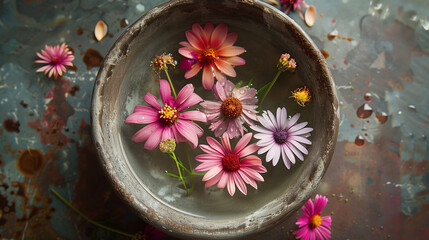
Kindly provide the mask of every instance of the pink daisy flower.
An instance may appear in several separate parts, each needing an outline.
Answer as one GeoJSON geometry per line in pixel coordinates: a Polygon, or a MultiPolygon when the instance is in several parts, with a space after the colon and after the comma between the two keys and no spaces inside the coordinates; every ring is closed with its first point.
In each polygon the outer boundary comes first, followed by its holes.
{"type": "Polygon", "coordinates": [[[186,31],[186,37],[188,41],[180,42],[183,47],[179,49],[179,53],[185,57],[184,62],[182,61],[181,67],[186,70],[185,77],[187,79],[191,78],[197,74],[203,68],[202,83],[205,89],[212,89],[214,82],[214,76],[218,81],[222,81],[226,79],[225,75],[232,77],[236,77],[236,73],[232,65],[245,65],[245,60],[237,56],[245,52],[244,48],[233,45],[237,39],[238,35],[235,33],[228,33],[228,29],[226,25],[220,23],[215,29],[211,23],[207,23],[204,27],[204,29],[198,24],[194,24],[191,30],[186,31]]]}
{"type": "Polygon", "coordinates": [[[155,149],[161,141],[174,138],[178,142],[188,141],[194,149],[198,144],[198,138],[203,135],[203,129],[191,121],[207,122],[206,115],[198,110],[184,112],[182,111],[202,101],[201,97],[194,93],[194,88],[192,84],[188,84],[180,90],[175,101],[171,94],[171,89],[169,83],[165,80],[160,80],[160,94],[163,106],[159,104],[156,97],[150,93],[147,93],[144,99],[149,106],[136,105],[133,113],[125,120],[126,123],[145,124],[149,124],[136,133],[132,138],[133,141],[138,142],[146,141],[144,148],[151,150],[155,149]]]}
{"type": "Polygon", "coordinates": [[[303,19],[304,19],[304,17],[302,13],[301,5],[306,8],[308,8],[308,4],[305,3],[305,0],[280,0],[280,4],[282,5],[282,11],[284,11],[287,15],[289,11],[293,6],[293,11],[297,11],[295,10],[298,9],[299,16],[303,19]]]}
{"type": "Polygon", "coordinates": [[[200,104],[204,109],[203,111],[206,113],[208,122],[212,122],[209,128],[214,132],[216,137],[222,136],[226,132],[230,138],[238,137],[243,135],[243,131],[248,131],[242,124],[254,125],[253,121],[257,121],[257,117],[256,104],[259,100],[255,96],[257,92],[256,89],[247,87],[235,88],[235,85],[229,79],[221,82],[217,82],[213,90],[216,98],[219,101],[205,101],[200,104]]]}
{"type": "Polygon", "coordinates": [[[264,181],[264,180],[260,173],[264,173],[267,171],[259,157],[251,154],[257,151],[258,147],[256,144],[251,144],[247,146],[252,137],[252,133],[248,133],[240,139],[234,149],[232,149],[227,134],[224,134],[221,139],[222,145],[217,141],[211,137],[207,137],[207,143],[210,145],[200,145],[200,147],[206,154],[196,156],[195,159],[202,163],[194,169],[198,172],[203,172],[207,171],[202,180],[206,181],[205,186],[206,188],[214,185],[217,183],[217,187],[222,189],[226,186],[230,195],[233,196],[235,192],[235,186],[245,195],[247,195],[246,183],[257,189],[257,185],[255,180],[260,181],[264,181]]]}
{"type": "Polygon", "coordinates": [[[298,217],[296,224],[301,228],[293,233],[297,236],[297,239],[307,240],[312,239],[318,239],[322,240],[331,238],[331,231],[330,233],[331,225],[331,216],[327,216],[321,217],[320,213],[327,204],[328,200],[325,196],[316,195],[314,202],[314,205],[310,198],[302,208],[303,216],[298,217]]]}
{"type": "Polygon", "coordinates": [[[36,72],[45,72],[46,75],[49,71],[49,77],[57,78],[57,76],[62,76],[63,72],[66,72],[66,66],[73,66],[72,61],[74,60],[74,56],[65,43],[61,45],[51,46],[45,45],[45,50],[41,49],[41,53],[37,52],[37,56],[42,60],[36,60],[35,63],[41,63],[48,64],[36,70],[36,72]]]}
{"type": "Polygon", "coordinates": [[[295,114],[289,121],[287,118],[287,112],[285,108],[277,108],[276,118],[270,111],[264,111],[263,115],[257,117],[262,126],[252,125],[250,128],[260,133],[254,135],[256,139],[260,139],[256,144],[262,149],[258,150],[258,155],[267,152],[266,161],[269,162],[273,159],[273,166],[276,165],[281,157],[286,167],[290,170],[290,163],[295,164],[295,154],[302,162],[304,159],[303,154],[308,154],[307,149],[301,144],[311,144],[313,143],[306,138],[313,129],[313,128],[304,127],[309,123],[305,122],[296,124],[300,116],[300,113],[295,114]]]}

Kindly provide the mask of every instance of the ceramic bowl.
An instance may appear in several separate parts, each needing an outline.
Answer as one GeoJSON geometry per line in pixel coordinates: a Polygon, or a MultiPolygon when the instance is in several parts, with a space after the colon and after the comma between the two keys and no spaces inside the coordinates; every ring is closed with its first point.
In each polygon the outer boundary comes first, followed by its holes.
{"type": "MultiPolygon", "coordinates": [[[[338,132],[338,103],[333,80],[323,56],[309,37],[294,21],[275,8],[259,1],[245,0],[216,1],[208,0],[180,0],[169,2],[154,8],[128,27],[112,47],[99,71],[94,88],[91,110],[93,137],[100,161],[114,188],[136,213],[150,223],[169,234],[186,239],[203,238],[207,239],[248,237],[276,225],[299,209],[313,194],[328,167],[333,154],[338,132]],[[297,60],[297,72],[282,74],[264,104],[264,108],[273,111],[279,106],[287,108],[289,115],[301,112],[300,121],[307,121],[314,130],[309,138],[314,143],[308,147],[309,153],[303,162],[298,162],[288,171],[281,161],[276,167],[264,161],[264,165],[269,171],[263,175],[265,181],[258,183],[258,191],[249,186],[247,196],[238,192],[232,197],[224,190],[213,187],[205,189],[201,178],[197,177],[194,191],[191,196],[186,196],[179,181],[166,175],[164,171],[175,172],[174,162],[158,150],[148,151],[143,148],[144,144],[131,141],[131,136],[143,126],[124,123],[125,118],[132,112],[135,105],[144,105],[143,97],[148,91],[159,97],[159,83],[153,75],[149,62],[157,55],[170,52],[179,62],[182,57],[178,54],[179,42],[186,40],[185,31],[191,29],[193,23],[210,23],[216,24],[225,23],[230,31],[239,34],[235,45],[245,47],[247,51],[241,55],[246,61],[246,65],[236,67],[237,77],[229,79],[235,82],[242,81],[246,83],[252,78],[254,88],[259,88],[273,79],[277,71],[275,66],[281,54],[287,52],[297,60]],[[305,85],[312,91],[312,102],[306,107],[299,107],[290,97],[291,91],[305,85]]],[[[170,72],[177,90],[190,82],[194,84],[196,92],[204,98],[213,98],[212,93],[202,88],[201,73],[192,79],[184,80],[184,72],[177,68],[170,72]]],[[[191,150],[192,157],[202,153],[199,149],[191,150]]],[[[179,147],[177,154],[184,157],[183,149],[179,147]]],[[[214,135],[206,127],[206,135],[214,135]]],[[[205,135],[199,142],[205,143],[205,135]]]]}

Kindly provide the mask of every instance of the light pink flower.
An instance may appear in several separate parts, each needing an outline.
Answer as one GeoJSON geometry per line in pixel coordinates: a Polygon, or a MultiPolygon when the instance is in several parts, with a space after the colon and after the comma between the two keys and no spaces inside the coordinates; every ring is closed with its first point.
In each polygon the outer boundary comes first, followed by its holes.
{"type": "Polygon", "coordinates": [[[216,137],[220,137],[224,132],[228,133],[229,139],[243,135],[243,131],[248,131],[242,124],[254,125],[253,121],[257,121],[257,117],[256,104],[259,100],[255,96],[257,92],[256,89],[247,87],[235,88],[235,86],[230,80],[224,80],[226,81],[216,83],[213,90],[215,96],[218,101],[205,101],[200,104],[205,110],[202,111],[206,113],[208,122],[211,122],[210,129],[214,132],[216,137]]]}
{"type": "Polygon", "coordinates": [[[204,27],[204,29],[198,24],[194,24],[191,30],[186,31],[186,37],[188,41],[180,42],[183,47],[179,49],[179,53],[189,60],[184,63],[182,67],[186,70],[185,77],[187,79],[191,78],[197,74],[203,68],[202,83],[205,89],[212,89],[214,82],[214,76],[218,81],[222,81],[226,79],[225,75],[232,77],[236,77],[236,73],[232,65],[245,65],[245,60],[237,56],[245,52],[244,48],[232,45],[236,42],[238,35],[235,33],[228,33],[228,29],[226,25],[220,23],[215,29],[211,23],[207,23],[204,27]],[[188,63],[192,64],[190,67],[188,63]]]}
{"type": "Polygon", "coordinates": [[[312,239],[317,239],[321,240],[326,239],[331,239],[331,233],[330,231],[331,227],[331,216],[327,216],[321,217],[321,212],[327,204],[328,200],[325,196],[316,195],[314,205],[310,198],[302,208],[303,216],[298,217],[296,224],[301,228],[293,233],[297,236],[297,239],[308,240],[312,239]]]}
{"type": "Polygon", "coordinates": [[[231,148],[229,139],[226,133],[221,137],[222,145],[217,141],[211,137],[207,137],[207,143],[210,145],[200,145],[200,147],[206,154],[196,156],[195,159],[202,163],[194,169],[198,172],[203,172],[207,171],[202,180],[206,181],[205,186],[206,188],[217,184],[217,187],[222,189],[226,186],[230,195],[233,196],[235,192],[235,185],[243,194],[247,195],[246,183],[257,189],[257,185],[255,180],[260,181],[264,181],[264,180],[260,173],[264,173],[268,170],[263,166],[259,157],[251,154],[258,150],[258,146],[255,144],[251,144],[247,146],[252,137],[252,133],[248,133],[240,139],[234,149],[231,148]]]}
{"type": "Polygon", "coordinates": [[[264,111],[263,115],[257,117],[262,126],[252,125],[250,128],[260,133],[255,134],[255,138],[260,139],[256,144],[262,148],[258,151],[258,155],[267,152],[266,159],[267,162],[273,160],[273,166],[276,165],[281,157],[286,167],[290,170],[290,163],[295,164],[295,154],[302,162],[304,159],[303,154],[308,154],[307,149],[301,144],[312,144],[312,142],[306,138],[313,129],[314,128],[303,128],[309,123],[305,122],[296,124],[300,116],[300,113],[295,114],[289,121],[287,118],[287,112],[285,108],[277,108],[277,117],[274,116],[271,111],[264,111]]]}
{"type": "Polygon", "coordinates": [[[308,4],[305,3],[305,0],[280,0],[280,4],[282,5],[282,11],[284,11],[287,15],[289,11],[293,6],[293,11],[297,11],[295,10],[298,9],[299,16],[303,19],[304,19],[304,17],[302,13],[301,5],[306,8],[308,8],[308,4]]]}
{"type": "Polygon", "coordinates": [[[147,93],[144,99],[149,106],[136,105],[133,113],[125,120],[126,123],[145,124],[149,124],[140,130],[132,137],[133,141],[138,142],[146,141],[144,148],[151,150],[155,149],[161,141],[174,138],[178,142],[188,141],[194,149],[198,144],[198,138],[203,135],[203,129],[191,121],[207,122],[206,115],[198,110],[184,112],[182,111],[202,101],[201,97],[194,93],[194,88],[192,84],[188,84],[180,90],[175,101],[171,94],[171,89],[169,83],[165,80],[160,80],[160,94],[163,106],[159,104],[156,97],[150,93],[147,93]]]}
{"type": "Polygon", "coordinates": [[[42,60],[36,60],[35,63],[41,63],[48,64],[36,70],[36,72],[45,72],[46,75],[49,71],[49,77],[57,78],[57,76],[62,76],[63,72],[66,72],[66,66],[73,66],[72,61],[74,60],[74,56],[65,43],[60,46],[60,45],[53,46],[45,45],[45,50],[41,49],[41,53],[37,52],[37,56],[42,60]]]}

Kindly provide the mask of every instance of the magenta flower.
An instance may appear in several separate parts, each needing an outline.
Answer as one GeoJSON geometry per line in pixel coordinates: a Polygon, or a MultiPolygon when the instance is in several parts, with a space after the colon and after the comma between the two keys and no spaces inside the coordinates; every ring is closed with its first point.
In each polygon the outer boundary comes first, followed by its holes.
{"type": "Polygon", "coordinates": [[[260,133],[255,134],[255,138],[260,139],[256,144],[261,148],[258,152],[258,154],[262,154],[268,152],[266,156],[266,161],[269,162],[273,159],[273,166],[276,165],[281,157],[286,167],[290,170],[290,163],[295,164],[295,154],[302,162],[304,159],[302,152],[307,155],[309,151],[301,144],[313,144],[306,137],[314,128],[303,128],[309,123],[305,122],[295,125],[300,117],[299,113],[295,114],[289,121],[287,118],[287,112],[285,108],[277,108],[277,114],[276,118],[270,111],[264,111],[263,115],[257,117],[262,126],[252,125],[250,128],[260,133]]]}
{"type": "Polygon", "coordinates": [[[198,138],[203,135],[203,129],[191,121],[207,122],[206,115],[198,110],[184,112],[182,111],[202,101],[198,95],[194,93],[194,88],[192,84],[188,84],[180,90],[175,101],[171,94],[171,89],[167,80],[160,80],[160,94],[163,106],[158,103],[157,99],[154,95],[147,93],[144,99],[149,106],[136,105],[133,113],[125,120],[126,123],[145,124],[149,124],[140,130],[132,137],[133,141],[138,142],[146,141],[144,148],[151,150],[155,149],[161,141],[174,138],[178,142],[188,141],[194,149],[198,144],[198,138]]]}
{"type": "Polygon", "coordinates": [[[297,11],[295,10],[298,9],[299,16],[303,19],[304,19],[304,17],[302,13],[301,5],[306,8],[308,8],[308,4],[305,3],[305,0],[280,0],[280,4],[282,5],[282,11],[284,11],[287,15],[289,11],[293,6],[293,11],[297,11]]]}
{"type": "Polygon", "coordinates": [[[49,77],[57,78],[57,76],[62,76],[63,72],[66,72],[66,66],[73,66],[72,61],[74,60],[74,56],[65,43],[64,42],[61,46],[57,45],[55,46],[51,46],[45,45],[45,50],[41,49],[41,53],[37,52],[37,56],[42,60],[36,60],[35,63],[41,63],[48,64],[36,70],[36,72],[45,72],[46,75],[49,71],[49,77]]]}
{"type": "Polygon", "coordinates": [[[259,100],[255,96],[257,92],[256,89],[244,87],[240,88],[235,88],[235,86],[230,80],[224,80],[226,81],[216,83],[213,90],[216,98],[219,101],[205,101],[200,104],[204,109],[203,111],[206,113],[208,122],[212,122],[209,128],[214,131],[216,137],[222,136],[226,131],[231,139],[243,135],[243,131],[248,131],[242,124],[254,125],[253,121],[257,121],[257,117],[256,104],[259,100]]]}
{"type": "Polygon", "coordinates": [[[214,185],[217,183],[217,187],[222,189],[226,186],[230,195],[233,196],[235,192],[235,186],[245,195],[247,195],[247,189],[245,183],[249,184],[257,190],[257,185],[255,180],[260,181],[264,181],[264,180],[260,173],[264,173],[268,170],[262,165],[260,158],[254,155],[250,155],[258,150],[259,147],[254,144],[247,145],[252,137],[252,133],[249,133],[243,136],[238,142],[234,149],[231,149],[229,138],[226,133],[221,137],[222,145],[217,141],[211,137],[207,137],[207,143],[210,145],[200,145],[200,147],[206,154],[196,156],[195,159],[202,163],[194,169],[198,172],[203,172],[207,171],[202,180],[206,181],[205,186],[206,188],[214,185]]]}
{"type": "Polygon", "coordinates": [[[220,23],[215,29],[211,23],[207,23],[204,27],[204,29],[198,24],[194,24],[191,30],[186,31],[186,37],[188,41],[180,42],[183,47],[179,49],[179,53],[185,57],[184,63],[182,60],[181,68],[187,70],[185,74],[186,79],[192,78],[194,76],[203,68],[202,83],[205,89],[212,89],[214,82],[214,76],[218,81],[222,81],[226,79],[225,75],[232,77],[236,77],[236,73],[232,65],[245,65],[245,60],[237,56],[245,52],[244,48],[233,45],[237,39],[238,35],[235,33],[227,33],[228,29],[226,25],[220,23]]]}
{"type": "Polygon", "coordinates": [[[301,228],[293,233],[297,236],[297,239],[307,240],[312,239],[319,239],[321,240],[326,239],[330,239],[331,235],[330,228],[331,230],[331,216],[327,216],[321,217],[320,213],[327,204],[328,200],[325,196],[316,195],[314,205],[310,198],[302,208],[303,216],[298,217],[296,224],[301,228]]]}

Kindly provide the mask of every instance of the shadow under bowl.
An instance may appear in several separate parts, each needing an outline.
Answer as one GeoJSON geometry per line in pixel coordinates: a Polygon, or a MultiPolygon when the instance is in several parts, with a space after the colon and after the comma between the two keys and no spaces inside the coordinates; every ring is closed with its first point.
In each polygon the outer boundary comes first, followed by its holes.
{"type": "MultiPolygon", "coordinates": [[[[310,198],[326,171],[333,154],[338,133],[338,102],[332,77],[324,58],[313,42],[295,22],[273,7],[259,1],[241,0],[221,1],[199,0],[180,0],[163,4],[149,11],[124,31],[107,55],[97,77],[93,91],[91,115],[93,136],[99,158],[105,171],[118,193],[141,217],[162,230],[174,236],[186,238],[236,238],[245,237],[269,229],[292,214],[310,198]],[[193,194],[186,197],[179,181],[166,175],[165,171],[175,173],[175,163],[157,150],[148,151],[143,148],[144,143],[136,143],[131,140],[132,135],[143,126],[124,123],[125,118],[131,113],[136,105],[144,105],[143,98],[148,91],[159,97],[159,84],[153,75],[150,62],[157,54],[172,53],[176,60],[182,57],[177,53],[179,41],[186,41],[185,32],[195,23],[227,24],[229,32],[237,32],[238,39],[235,45],[244,47],[247,51],[241,55],[246,61],[246,65],[236,67],[237,77],[229,79],[236,83],[241,80],[246,84],[251,78],[253,87],[260,88],[273,79],[277,71],[276,64],[281,54],[287,52],[297,61],[297,70],[293,73],[282,73],[264,104],[264,109],[275,112],[277,107],[286,107],[289,115],[301,112],[300,122],[306,121],[314,130],[309,138],[314,143],[308,146],[309,153],[303,162],[299,161],[288,170],[281,162],[275,167],[263,161],[268,172],[262,175],[266,181],[258,183],[258,191],[248,186],[247,197],[237,191],[231,198],[225,189],[204,188],[204,183],[197,176],[193,194]],[[304,108],[297,106],[289,96],[295,88],[307,86],[312,94],[311,103],[304,108]]],[[[196,93],[204,99],[213,98],[212,93],[202,88],[201,73],[192,79],[186,81],[183,76],[184,72],[176,68],[170,72],[177,90],[190,82],[194,84],[196,93]]],[[[206,144],[205,136],[214,136],[206,127],[205,135],[198,142],[206,144]]],[[[202,153],[198,148],[191,151],[191,158],[202,153]]],[[[177,154],[185,159],[184,148],[179,147],[177,154]]],[[[197,165],[193,160],[193,168],[197,165]]]]}

